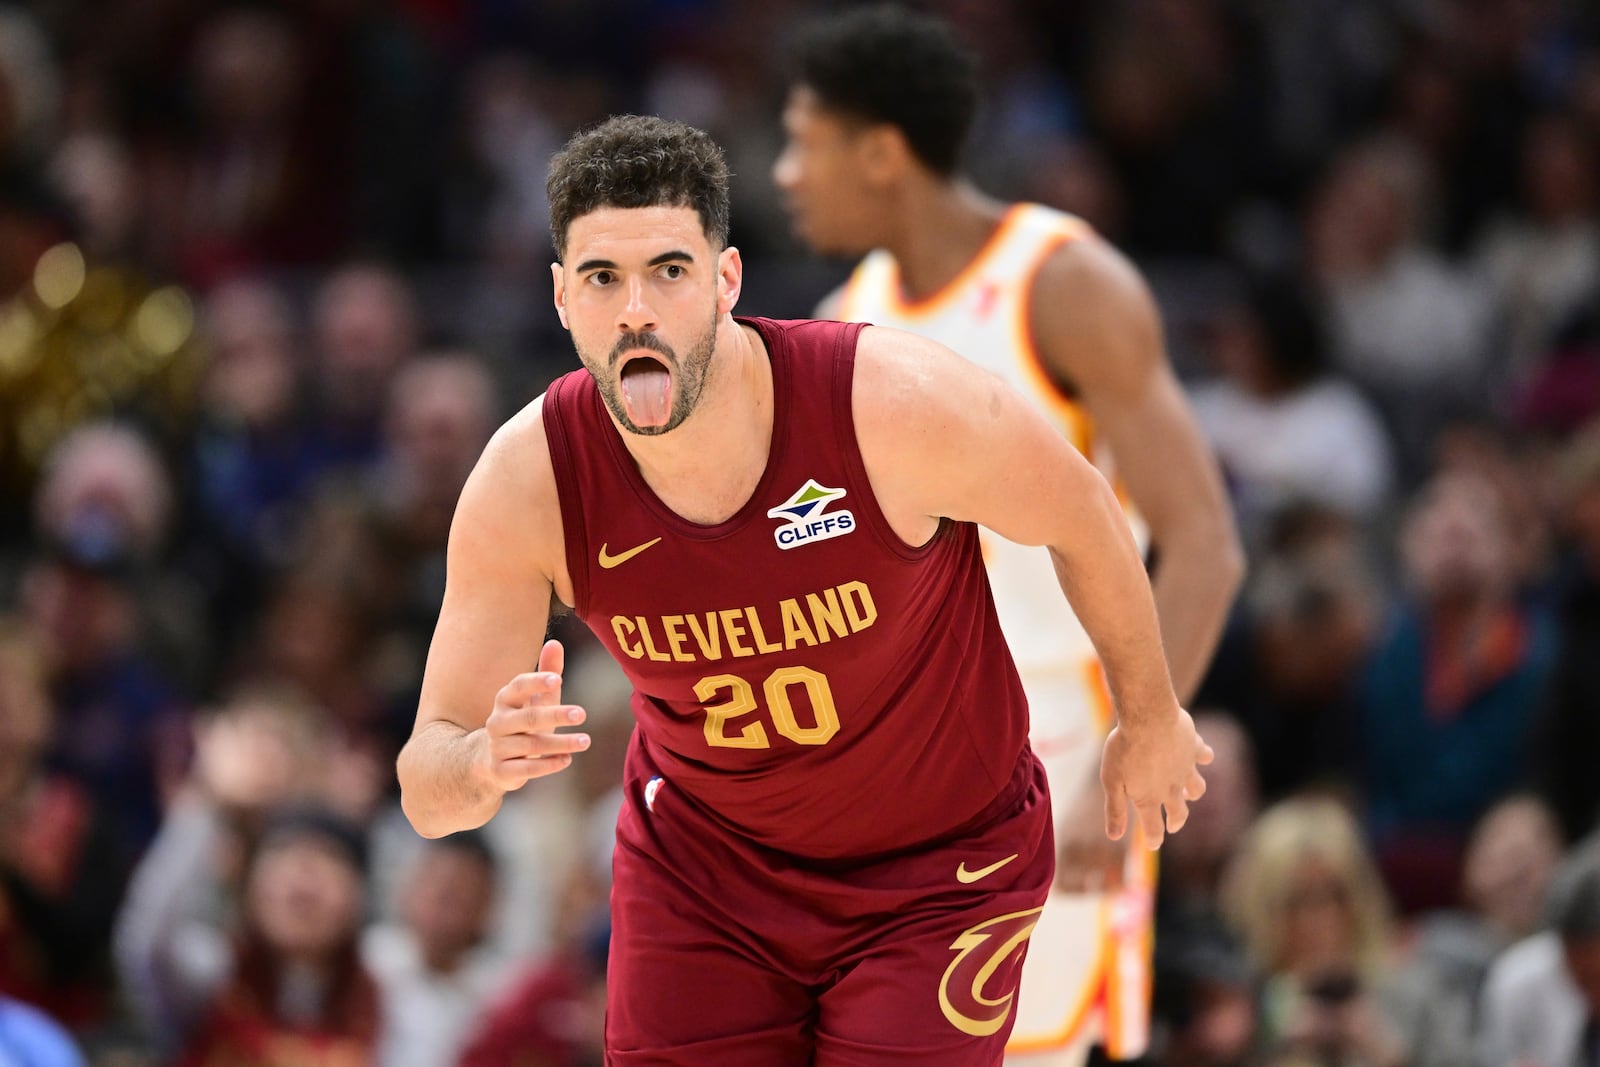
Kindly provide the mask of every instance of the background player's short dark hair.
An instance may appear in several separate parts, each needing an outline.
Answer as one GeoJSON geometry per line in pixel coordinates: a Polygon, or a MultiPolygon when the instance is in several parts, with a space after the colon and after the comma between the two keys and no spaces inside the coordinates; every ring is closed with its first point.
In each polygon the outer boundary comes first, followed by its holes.
{"type": "Polygon", "coordinates": [[[870,121],[890,123],[901,130],[915,155],[932,170],[944,176],[954,173],[977,111],[981,89],[977,57],[960,43],[946,22],[893,5],[879,5],[857,9],[814,21],[801,30],[794,48],[793,79],[814,91],[827,109],[870,121]]]}
{"type": "Polygon", "coordinates": [[[726,247],[730,225],[729,176],[722,150],[706,133],[683,123],[647,116],[615,116],[574,136],[551,161],[547,181],[552,241],[558,261],[564,258],[569,227],[575,219],[603,207],[689,206],[695,209],[714,249],[726,247]]]}

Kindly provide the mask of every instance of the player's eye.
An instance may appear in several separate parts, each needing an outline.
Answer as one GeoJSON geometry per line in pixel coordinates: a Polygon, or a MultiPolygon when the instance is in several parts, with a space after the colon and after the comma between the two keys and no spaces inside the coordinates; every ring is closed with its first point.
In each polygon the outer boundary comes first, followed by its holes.
{"type": "Polygon", "coordinates": [[[613,280],[613,275],[611,271],[605,270],[600,270],[592,273],[589,277],[590,283],[599,286],[605,286],[610,284],[613,280]]]}
{"type": "Polygon", "coordinates": [[[685,270],[681,264],[666,264],[663,269],[663,275],[669,279],[678,279],[684,276],[685,270]]]}

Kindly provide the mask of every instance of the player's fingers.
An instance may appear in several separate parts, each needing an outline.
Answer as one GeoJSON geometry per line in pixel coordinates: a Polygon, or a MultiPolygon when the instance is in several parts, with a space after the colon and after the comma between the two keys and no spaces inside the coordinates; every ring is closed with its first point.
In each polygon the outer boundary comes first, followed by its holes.
{"type": "Polygon", "coordinates": [[[486,726],[491,737],[498,737],[510,734],[547,734],[561,728],[577,725],[585,721],[586,713],[583,708],[573,705],[535,703],[516,707],[498,707],[490,717],[486,726]]]}
{"type": "Polygon", "coordinates": [[[517,789],[530,780],[558,772],[571,765],[572,757],[569,753],[540,758],[515,759],[503,761],[498,765],[497,773],[503,786],[509,791],[517,789]]]}
{"type": "Polygon", "coordinates": [[[1165,831],[1160,802],[1139,803],[1136,808],[1147,846],[1152,850],[1158,849],[1163,841],[1165,831]]]}
{"type": "Polygon", "coordinates": [[[1127,831],[1128,812],[1126,799],[1119,785],[1107,783],[1105,789],[1105,810],[1106,836],[1112,840],[1120,840],[1127,831]]]}
{"type": "Polygon", "coordinates": [[[587,734],[577,733],[570,734],[545,732],[517,733],[496,737],[491,743],[493,756],[497,759],[536,758],[585,751],[592,742],[587,734]]]}
{"type": "Polygon", "coordinates": [[[1199,746],[1199,752],[1196,757],[1195,762],[1200,765],[1208,765],[1213,762],[1215,754],[1213,749],[1201,739],[1199,746]]]}
{"type": "Polygon", "coordinates": [[[1208,788],[1207,782],[1199,772],[1195,771],[1191,773],[1185,788],[1185,798],[1191,801],[1197,800],[1204,796],[1208,788]]]}
{"type": "Polygon", "coordinates": [[[556,704],[560,686],[560,675],[545,670],[518,674],[499,690],[496,695],[497,707],[512,708],[520,707],[533,703],[556,704]]]}
{"type": "Polygon", "coordinates": [[[1166,830],[1170,833],[1176,833],[1187,823],[1189,808],[1184,796],[1184,789],[1180,787],[1170,791],[1165,803],[1166,816],[1165,821],[1166,830]]]}
{"type": "Polygon", "coordinates": [[[542,672],[551,672],[558,676],[562,675],[564,671],[564,648],[559,640],[552,639],[545,642],[541,650],[538,666],[538,670],[542,672]]]}

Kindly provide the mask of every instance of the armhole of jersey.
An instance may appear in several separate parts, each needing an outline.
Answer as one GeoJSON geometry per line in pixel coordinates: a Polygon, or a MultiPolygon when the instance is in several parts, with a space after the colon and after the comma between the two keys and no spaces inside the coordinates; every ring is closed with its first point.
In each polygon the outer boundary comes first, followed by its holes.
{"type": "Polygon", "coordinates": [[[883,546],[896,556],[907,561],[922,559],[945,537],[950,522],[941,518],[939,526],[927,542],[920,546],[909,545],[895,532],[880,508],[862,458],[854,422],[853,404],[854,370],[859,338],[867,323],[853,323],[839,331],[835,347],[834,370],[834,413],[839,443],[851,488],[862,502],[855,508],[883,546]]]}
{"type": "Polygon", "coordinates": [[[578,399],[566,378],[558,378],[547,392],[541,410],[557,488],[567,567],[573,588],[575,613],[581,618],[589,613],[589,580],[587,535],[575,461],[569,442],[566,414],[569,405],[578,399]]]}
{"type": "Polygon", "coordinates": [[[1032,323],[1032,310],[1035,305],[1034,288],[1043,265],[1061,249],[1084,238],[1088,231],[1074,228],[1060,233],[1052,239],[1028,262],[1023,273],[1025,281],[1018,306],[1018,320],[1015,326],[1018,348],[1028,376],[1042,392],[1042,399],[1052,404],[1080,404],[1076,388],[1062,381],[1044,359],[1032,323]]]}

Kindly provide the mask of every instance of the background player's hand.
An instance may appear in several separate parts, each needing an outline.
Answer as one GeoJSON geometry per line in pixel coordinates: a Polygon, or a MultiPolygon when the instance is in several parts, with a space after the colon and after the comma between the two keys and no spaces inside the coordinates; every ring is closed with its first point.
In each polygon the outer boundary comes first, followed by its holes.
{"type": "Polygon", "coordinates": [[[1113,891],[1122,887],[1128,847],[1129,835],[1114,841],[1106,833],[1104,795],[1098,775],[1089,774],[1071,798],[1057,827],[1057,864],[1055,880],[1056,887],[1064,892],[1085,893],[1113,891]]]}
{"type": "Polygon", "coordinates": [[[1189,712],[1177,707],[1171,717],[1143,722],[1134,729],[1118,724],[1106,739],[1100,775],[1105,794],[1105,820],[1107,836],[1119,841],[1128,830],[1129,808],[1136,812],[1150,849],[1159,848],[1166,832],[1177,832],[1188,819],[1188,802],[1200,798],[1207,788],[1198,768],[1213,761],[1213,750],[1199,737],[1189,712]]]}
{"type": "Polygon", "coordinates": [[[582,723],[586,718],[583,708],[561,703],[561,688],[564,652],[559,641],[547,641],[541,651],[537,671],[518,675],[497,692],[494,707],[485,723],[486,744],[481,769],[490,782],[502,792],[514,791],[530,780],[563,770],[571,763],[573,753],[587,749],[591,739],[583,733],[558,733],[559,729],[582,723]]]}

